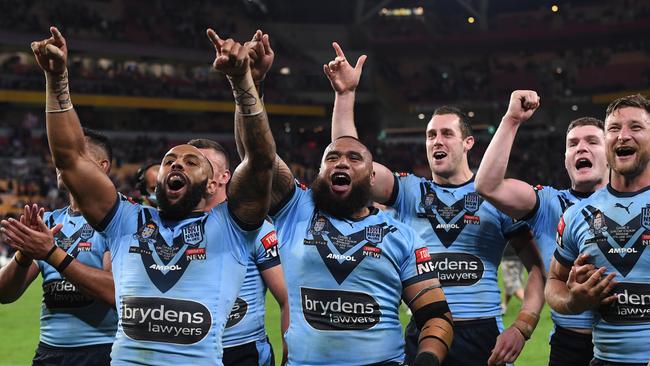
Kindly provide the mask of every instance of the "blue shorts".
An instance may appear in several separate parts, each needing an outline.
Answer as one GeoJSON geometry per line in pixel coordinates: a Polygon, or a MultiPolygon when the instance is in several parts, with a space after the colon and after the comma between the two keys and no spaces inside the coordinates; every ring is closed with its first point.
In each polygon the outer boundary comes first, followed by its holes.
{"type": "Polygon", "coordinates": [[[592,335],[579,333],[570,330],[556,325],[555,331],[551,337],[550,346],[549,366],[561,366],[565,365],[578,366],[589,366],[593,356],[593,350],[592,335]]]}
{"type": "Polygon", "coordinates": [[[224,348],[223,353],[223,362],[224,366],[275,366],[273,349],[267,337],[265,340],[249,342],[242,345],[224,348]]]}
{"type": "MultiPolygon", "coordinates": [[[[501,333],[499,325],[497,323],[496,318],[486,318],[486,319],[459,321],[454,322],[454,334],[452,346],[441,366],[449,366],[487,365],[487,362],[496,343],[496,339],[501,333]]],[[[405,339],[406,363],[411,365],[417,353],[419,332],[412,319],[406,327],[405,339]]]]}
{"type": "Polygon", "coordinates": [[[110,366],[111,359],[110,356],[112,344],[105,344],[77,347],[57,347],[48,345],[40,341],[33,360],[32,366],[110,366]]]}

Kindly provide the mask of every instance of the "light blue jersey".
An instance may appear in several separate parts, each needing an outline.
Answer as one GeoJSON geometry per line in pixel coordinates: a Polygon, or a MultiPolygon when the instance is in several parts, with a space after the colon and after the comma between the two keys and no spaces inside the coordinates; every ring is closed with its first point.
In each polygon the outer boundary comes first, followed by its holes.
{"type": "MultiPolygon", "coordinates": [[[[113,343],[117,327],[117,313],[113,307],[101,301],[84,294],[73,284],[67,280],[53,267],[44,261],[36,261],[43,277],[43,300],[41,308],[41,314],[40,341],[48,345],[58,347],[77,347],[113,343]]],[[[54,211],[45,213],[44,220],[48,227],[52,228],[58,224],[63,224],[61,231],[55,235],[55,241],[57,245],[85,265],[99,269],[103,268],[103,254],[108,250],[104,238],[95,231],[79,213],[72,212],[68,206],[54,211]]]]}
{"type": "Polygon", "coordinates": [[[288,365],[365,365],[388,361],[401,362],[404,358],[404,344],[399,316],[399,307],[403,289],[412,284],[434,277],[427,248],[410,228],[373,207],[369,215],[358,220],[335,218],[315,208],[311,190],[296,188],[289,200],[273,217],[277,228],[289,298],[291,322],[286,337],[289,353],[288,365]]]}
{"type": "Polygon", "coordinates": [[[650,250],[646,250],[650,243],[650,186],[639,192],[617,192],[609,185],[568,209],[558,224],[558,247],[554,257],[567,268],[571,268],[574,260],[582,253],[587,253],[590,257],[589,262],[598,268],[607,267],[605,274],[616,273],[615,281],[620,282],[614,288],[613,293],[617,295],[617,300],[611,305],[601,306],[595,314],[595,322],[593,330],[594,356],[599,359],[612,362],[646,364],[650,358],[650,266],[650,250]]]}
{"type": "Polygon", "coordinates": [[[111,355],[113,365],[222,365],[222,334],[244,279],[249,256],[264,239],[274,235],[272,225],[265,222],[261,229],[246,231],[237,224],[225,203],[206,213],[194,213],[179,221],[164,221],[155,209],[132,203],[121,195],[115,207],[99,227],[107,237],[112,259],[119,318],[118,331],[111,355]]]}
{"type": "Polygon", "coordinates": [[[442,285],[454,318],[467,318],[496,317],[501,322],[500,292],[497,281],[497,271],[508,238],[521,230],[529,230],[524,222],[514,223],[512,219],[499,211],[476,193],[473,179],[461,185],[439,185],[429,180],[408,174],[400,174],[395,179],[394,191],[390,201],[385,204],[395,207],[400,220],[413,228],[428,247],[435,270],[442,285]]]}
{"type": "MultiPolygon", "coordinates": [[[[547,274],[549,272],[551,260],[556,248],[556,240],[557,226],[561,216],[569,207],[590,195],[569,189],[560,190],[547,186],[536,186],[535,189],[538,199],[535,207],[525,220],[528,222],[535,236],[545,267],[547,274]]],[[[551,318],[556,325],[566,328],[574,328],[591,329],[593,325],[593,312],[589,311],[576,315],[564,315],[551,310],[551,318]]]]}
{"type": "Polygon", "coordinates": [[[224,348],[236,346],[257,341],[266,341],[267,337],[265,329],[265,304],[266,286],[261,276],[261,272],[281,264],[278,253],[277,236],[272,232],[261,241],[263,245],[259,246],[256,252],[249,255],[245,279],[228,320],[226,326],[223,337],[224,348]]]}

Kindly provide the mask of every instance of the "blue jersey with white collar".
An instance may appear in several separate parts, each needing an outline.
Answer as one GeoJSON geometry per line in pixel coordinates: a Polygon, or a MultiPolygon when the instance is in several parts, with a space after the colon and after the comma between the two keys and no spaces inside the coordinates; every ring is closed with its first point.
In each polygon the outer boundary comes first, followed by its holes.
{"type": "Polygon", "coordinates": [[[616,191],[609,185],[566,210],[558,225],[558,247],[554,257],[565,267],[571,268],[574,260],[582,253],[589,254],[589,260],[596,268],[607,267],[605,274],[616,273],[615,279],[618,283],[612,291],[618,298],[613,304],[599,307],[595,314],[593,336],[595,357],[606,361],[624,363],[647,363],[650,358],[650,348],[648,340],[650,336],[650,252],[647,248],[650,244],[650,187],[638,192],[626,193],[616,191]]]}
{"type": "MultiPolygon", "coordinates": [[[[101,301],[86,295],[80,291],[54,268],[45,261],[39,260],[37,263],[43,277],[43,300],[41,308],[41,318],[40,341],[51,346],[60,347],[77,347],[113,343],[117,326],[117,313],[113,307],[101,301]]],[[[48,227],[52,228],[58,224],[63,224],[61,231],[55,235],[55,241],[57,245],[85,265],[99,269],[103,269],[103,256],[108,249],[103,237],[92,228],[80,214],[72,211],[69,206],[52,212],[46,212],[43,218],[48,227]]]]}
{"type": "Polygon", "coordinates": [[[428,247],[435,270],[442,285],[454,318],[467,318],[496,317],[500,322],[501,316],[501,301],[497,278],[498,267],[508,238],[521,230],[529,230],[524,222],[515,222],[486,201],[475,192],[473,178],[464,184],[451,186],[439,185],[429,180],[409,174],[399,174],[395,179],[394,191],[390,201],[385,204],[395,207],[400,220],[413,228],[428,247]]]}
{"type": "Polygon", "coordinates": [[[338,219],[316,209],[311,190],[296,188],[289,200],[273,217],[281,244],[281,253],[288,290],[291,318],[290,326],[285,336],[289,351],[288,365],[364,365],[389,361],[401,362],[404,358],[404,342],[398,315],[403,289],[412,284],[434,277],[427,248],[410,228],[373,207],[368,216],[358,220],[338,219]]]}
{"type": "Polygon", "coordinates": [[[194,213],[179,221],[163,220],[156,209],[132,203],[121,195],[113,210],[99,227],[107,238],[112,259],[119,324],[111,355],[113,365],[159,365],[164,364],[187,365],[222,365],[222,334],[244,279],[249,256],[273,230],[272,225],[266,221],[260,229],[245,231],[237,224],[225,203],[206,213],[194,213]]]}
{"type": "MultiPolygon", "coordinates": [[[[535,209],[529,214],[529,218],[525,218],[528,222],[535,236],[545,267],[547,274],[549,272],[551,260],[556,248],[556,240],[557,226],[561,216],[572,205],[589,196],[569,189],[560,190],[547,186],[537,186],[535,189],[538,199],[535,209]]],[[[584,328],[591,329],[593,324],[593,311],[588,311],[575,315],[564,315],[551,310],[551,316],[554,323],[555,324],[565,328],[584,328]]]]}

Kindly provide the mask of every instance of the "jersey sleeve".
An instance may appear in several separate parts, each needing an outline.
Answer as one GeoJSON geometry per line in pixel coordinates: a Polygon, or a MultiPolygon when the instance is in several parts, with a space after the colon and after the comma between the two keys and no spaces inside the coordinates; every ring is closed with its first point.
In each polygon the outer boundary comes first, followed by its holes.
{"type": "Polygon", "coordinates": [[[555,258],[559,263],[568,268],[572,267],[575,260],[579,255],[579,246],[572,228],[575,220],[571,219],[573,211],[570,207],[560,219],[557,226],[557,231],[556,238],[557,246],[554,255],[555,258]]]}
{"type": "Polygon", "coordinates": [[[296,185],[285,201],[277,211],[270,214],[276,227],[281,227],[284,225],[290,224],[298,221],[305,216],[308,218],[311,217],[313,208],[310,204],[311,200],[310,199],[311,192],[303,185],[296,182],[296,185]]]}
{"type": "Polygon", "coordinates": [[[394,208],[398,214],[399,217],[403,217],[403,213],[408,212],[409,207],[413,207],[414,202],[417,198],[417,194],[419,194],[418,187],[421,179],[412,174],[404,173],[394,173],[394,182],[393,191],[389,200],[384,204],[394,208]]]}
{"type": "Polygon", "coordinates": [[[402,255],[400,266],[400,278],[404,289],[405,287],[426,280],[437,278],[429,252],[427,247],[411,229],[404,233],[404,238],[407,242],[406,248],[402,255]]]}
{"type": "Polygon", "coordinates": [[[97,225],[94,229],[101,233],[104,237],[108,250],[113,251],[117,249],[112,247],[121,240],[115,240],[122,236],[131,233],[135,233],[141,206],[122,194],[118,194],[116,202],[114,206],[101,223],[97,225]]]}
{"type": "Polygon", "coordinates": [[[502,234],[506,239],[510,239],[522,233],[527,232],[531,229],[530,228],[527,222],[523,220],[516,220],[504,214],[499,211],[499,215],[501,216],[501,224],[502,234]]]}
{"type": "Polygon", "coordinates": [[[259,232],[255,244],[254,260],[260,272],[281,264],[279,252],[278,248],[279,248],[277,236],[274,226],[269,221],[265,221],[259,232]]]}
{"type": "Polygon", "coordinates": [[[534,209],[521,220],[526,221],[533,230],[537,232],[539,228],[550,227],[547,225],[555,225],[559,218],[559,214],[557,217],[553,217],[552,209],[552,201],[557,195],[556,190],[550,187],[542,186],[538,185],[538,186],[533,187],[536,195],[536,204],[534,209]],[[554,221],[552,224],[549,222],[554,221]]]}

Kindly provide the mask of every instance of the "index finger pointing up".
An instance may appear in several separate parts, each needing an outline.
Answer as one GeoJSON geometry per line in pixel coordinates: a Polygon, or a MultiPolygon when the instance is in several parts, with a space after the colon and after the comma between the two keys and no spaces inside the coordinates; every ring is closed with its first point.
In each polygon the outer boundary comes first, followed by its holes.
{"type": "Polygon", "coordinates": [[[337,56],[339,56],[345,58],[345,56],[341,48],[337,42],[333,42],[332,45],[335,50],[337,56]]]}
{"type": "Polygon", "coordinates": [[[220,50],[224,42],[216,33],[213,29],[209,28],[208,28],[206,32],[207,36],[217,49],[218,50],[220,50]]]}

